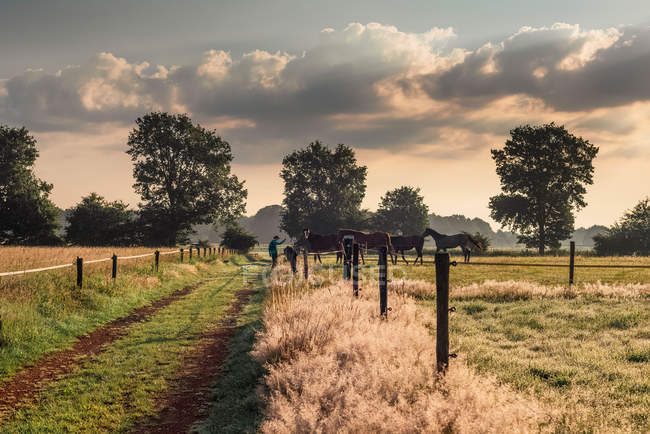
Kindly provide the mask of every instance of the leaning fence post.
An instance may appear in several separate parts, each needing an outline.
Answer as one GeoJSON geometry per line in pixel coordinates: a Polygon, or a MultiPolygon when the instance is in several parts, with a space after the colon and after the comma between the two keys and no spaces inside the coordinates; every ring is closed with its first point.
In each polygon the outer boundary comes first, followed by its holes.
{"type": "Polygon", "coordinates": [[[574,277],[575,255],[575,242],[571,240],[570,245],[570,254],[569,275],[569,285],[572,285],[574,282],[574,277]]]}
{"type": "Polygon", "coordinates": [[[343,273],[343,278],[350,281],[351,275],[351,268],[352,244],[354,240],[354,235],[345,235],[343,241],[344,252],[343,273]]]}
{"type": "Polygon", "coordinates": [[[379,255],[379,282],[380,304],[380,315],[383,319],[387,319],[387,272],[387,247],[384,246],[380,248],[379,255]]]}
{"type": "Polygon", "coordinates": [[[159,257],[160,253],[157,249],[155,252],[155,271],[158,272],[159,268],[159,257]]]}
{"type": "Polygon", "coordinates": [[[359,247],[358,243],[353,243],[353,253],[352,257],[353,269],[352,275],[353,287],[353,295],[358,298],[358,289],[359,291],[358,282],[359,278],[358,274],[359,268],[358,264],[359,256],[359,247]]]}
{"type": "Polygon", "coordinates": [[[76,261],[77,273],[77,287],[81,288],[82,287],[83,279],[83,258],[77,257],[76,261]]]}
{"type": "Polygon", "coordinates": [[[203,249],[203,257],[207,256],[206,255],[206,250],[207,250],[205,246],[203,249]]]}
{"type": "Polygon", "coordinates": [[[304,277],[306,281],[308,281],[309,273],[308,257],[306,248],[303,251],[303,263],[304,277]]]}
{"type": "Polygon", "coordinates": [[[436,280],[436,295],[437,311],[436,316],[437,320],[436,331],[436,358],[437,372],[443,372],[447,370],[449,355],[449,334],[448,330],[449,298],[449,278],[450,262],[448,253],[436,253],[435,258],[436,280]]]}
{"type": "Polygon", "coordinates": [[[184,249],[182,248],[180,248],[180,263],[183,263],[184,249]]]}
{"type": "Polygon", "coordinates": [[[116,254],[115,253],[112,257],[112,279],[114,280],[116,279],[117,269],[117,258],[118,258],[116,254]]]}
{"type": "Polygon", "coordinates": [[[192,251],[193,249],[191,245],[189,248],[189,258],[190,262],[192,258],[192,251]]]}

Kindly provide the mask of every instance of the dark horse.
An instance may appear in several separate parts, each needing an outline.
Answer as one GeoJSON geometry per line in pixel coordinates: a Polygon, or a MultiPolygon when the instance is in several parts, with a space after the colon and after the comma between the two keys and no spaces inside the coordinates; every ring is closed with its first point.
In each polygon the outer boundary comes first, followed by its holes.
{"type": "Polygon", "coordinates": [[[288,262],[289,262],[293,273],[297,272],[296,262],[297,258],[297,253],[293,247],[289,246],[287,246],[284,250],[284,254],[288,262]]]}
{"type": "Polygon", "coordinates": [[[303,229],[304,239],[301,244],[306,247],[307,251],[314,254],[314,262],[319,261],[322,265],[322,260],[320,256],[320,252],[337,251],[337,256],[336,263],[338,264],[342,259],[341,245],[338,241],[337,234],[322,235],[313,233],[310,229],[303,229]]]}
{"type": "Polygon", "coordinates": [[[343,240],[346,235],[352,235],[354,242],[358,244],[360,248],[362,263],[365,264],[365,259],[363,253],[363,249],[377,249],[381,247],[387,247],[389,253],[392,249],[391,238],[389,234],[385,232],[366,233],[361,231],[348,229],[340,229],[337,235],[337,239],[341,246],[343,245],[343,240]]]}
{"type": "Polygon", "coordinates": [[[483,246],[467,234],[462,233],[453,235],[447,235],[441,234],[431,228],[427,228],[422,236],[425,237],[431,235],[436,243],[437,251],[443,250],[444,252],[448,248],[460,247],[463,252],[465,262],[469,262],[470,258],[471,249],[474,248],[481,250],[483,246]]]}
{"type": "Polygon", "coordinates": [[[417,256],[413,264],[416,264],[419,258],[422,266],[423,262],[423,253],[424,237],[419,235],[414,235],[412,236],[391,236],[392,252],[390,253],[393,264],[397,264],[398,258],[396,253],[401,253],[402,258],[408,266],[408,262],[404,256],[404,252],[416,248],[417,256]]]}

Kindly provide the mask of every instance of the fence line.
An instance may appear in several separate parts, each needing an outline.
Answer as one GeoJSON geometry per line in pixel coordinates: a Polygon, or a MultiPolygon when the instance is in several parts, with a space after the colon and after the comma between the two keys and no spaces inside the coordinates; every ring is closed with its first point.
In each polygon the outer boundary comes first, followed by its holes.
{"type": "MultiPolygon", "coordinates": [[[[75,266],[77,262],[72,262],[74,263],[57,265],[39,268],[6,272],[0,272],[0,277],[10,276],[17,275],[21,275],[31,273],[51,270],[58,269],[75,266]]],[[[146,254],[127,256],[120,256],[116,259],[124,260],[141,258],[151,256],[155,256],[155,253],[146,253],[146,254]]],[[[113,260],[112,256],[107,258],[105,258],[90,260],[84,260],[85,265],[86,264],[98,263],[103,262],[111,261],[113,260]]],[[[158,254],[162,255],[166,255],[178,253],[181,251],[179,250],[172,250],[174,251],[161,252],[158,254]]]]}

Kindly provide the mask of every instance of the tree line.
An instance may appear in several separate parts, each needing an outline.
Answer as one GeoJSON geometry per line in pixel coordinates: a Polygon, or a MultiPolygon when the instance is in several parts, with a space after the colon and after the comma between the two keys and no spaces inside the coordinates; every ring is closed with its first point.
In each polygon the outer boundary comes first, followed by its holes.
{"type": "MultiPolygon", "coordinates": [[[[53,185],[35,177],[33,166],[38,154],[35,140],[26,129],[0,125],[0,243],[20,245],[69,243],[81,245],[175,245],[186,242],[195,225],[208,224],[224,227],[223,241],[245,251],[256,240],[236,223],[244,211],[247,192],[243,182],[231,173],[232,152],[229,144],[214,132],[192,122],[188,115],[152,112],[136,120],[127,142],[127,152],[133,163],[134,189],[142,198],[136,211],[121,201],[110,202],[96,193],[89,194],[68,212],[64,238],[59,235],[57,220],[59,211],[49,198],[53,185]]],[[[489,203],[492,218],[517,234],[517,241],[544,254],[547,249],[555,249],[574,232],[574,213],[587,205],[584,199],[587,186],[593,183],[593,162],[599,148],[552,123],[540,126],[525,125],[513,129],[503,148],[491,151],[503,192],[490,198],[489,203]]],[[[366,192],[367,167],[358,163],[353,149],[343,143],[331,148],[319,140],[284,157],[280,174],[284,187],[280,226],[290,237],[298,238],[306,227],[317,233],[332,233],[342,227],[365,230],[381,230],[396,234],[421,234],[427,225],[429,212],[420,189],[412,186],[401,186],[386,192],[381,198],[376,213],[360,207],[366,192]]],[[[645,198],[606,232],[594,238],[596,252],[604,254],[650,254],[650,204],[645,198]]]]}

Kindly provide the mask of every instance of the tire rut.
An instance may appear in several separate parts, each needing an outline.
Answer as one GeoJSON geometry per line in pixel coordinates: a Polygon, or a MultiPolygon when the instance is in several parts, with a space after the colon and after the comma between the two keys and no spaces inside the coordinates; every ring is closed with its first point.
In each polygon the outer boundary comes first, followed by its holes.
{"type": "Polygon", "coordinates": [[[177,290],[164,297],[157,300],[148,305],[135,309],[128,315],[114,320],[95,330],[79,338],[72,348],[54,352],[44,356],[33,365],[22,369],[6,381],[0,384],[0,421],[15,410],[18,406],[33,401],[44,387],[71,372],[90,356],[98,354],[109,344],[128,333],[128,328],[133,324],[147,321],[151,316],[162,309],[192,292],[208,280],[204,280],[177,290]]]}
{"type": "Polygon", "coordinates": [[[205,416],[206,410],[210,407],[212,392],[211,387],[220,376],[222,366],[228,356],[228,346],[230,341],[236,333],[236,327],[239,316],[246,305],[254,290],[241,290],[236,293],[236,299],[226,312],[221,322],[214,328],[202,334],[198,345],[194,348],[184,357],[181,370],[171,382],[170,388],[161,396],[157,398],[160,410],[157,415],[140,421],[132,428],[132,432],[141,433],[176,433],[187,432],[195,422],[205,416]]]}

